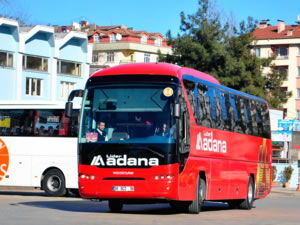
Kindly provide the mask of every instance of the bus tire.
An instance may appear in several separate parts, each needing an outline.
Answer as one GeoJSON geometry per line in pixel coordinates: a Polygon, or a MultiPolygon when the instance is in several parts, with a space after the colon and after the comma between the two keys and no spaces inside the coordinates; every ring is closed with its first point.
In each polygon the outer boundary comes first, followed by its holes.
{"type": "Polygon", "coordinates": [[[249,210],[253,207],[254,197],[254,182],[252,176],[250,176],[248,184],[247,197],[246,199],[242,200],[241,204],[240,202],[240,207],[238,208],[242,209],[249,210]]]}
{"type": "Polygon", "coordinates": [[[121,211],[123,207],[123,203],[119,200],[109,200],[108,202],[110,211],[113,212],[121,212],[121,211]]]}
{"type": "Polygon", "coordinates": [[[199,177],[197,183],[196,196],[194,201],[192,201],[188,207],[188,212],[192,214],[199,214],[201,209],[201,207],[205,199],[206,191],[206,185],[205,180],[199,177]]]}
{"type": "Polygon", "coordinates": [[[45,174],[42,182],[43,190],[50,196],[65,196],[67,192],[66,188],[65,187],[65,180],[64,176],[60,170],[56,169],[52,169],[48,171],[45,174]]]}

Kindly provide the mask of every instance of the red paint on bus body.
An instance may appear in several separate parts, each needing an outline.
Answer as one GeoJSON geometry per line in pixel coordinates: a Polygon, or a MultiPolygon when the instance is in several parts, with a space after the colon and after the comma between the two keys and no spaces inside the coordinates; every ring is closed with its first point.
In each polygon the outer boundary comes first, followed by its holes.
{"type": "MultiPolygon", "coordinates": [[[[92,174],[96,176],[94,180],[79,178],[79,187],[82,198],[98,198],[102,199],[121,198],[165,199],[176,200],[194,200],[196,195],[196,185],[200,170],[205,173],[207,184],[207,200],[245,199],[247,195],[249,177],[254,175],[254,180],[256,187],[255,198],[264,198],[271,191],[271,181],[270,183],[272,158],[271,151],[271,139],[266,139],[258,137],[198,126],[196,123],[185,90],[184,93],[189,110],[191,143],[190,152],[184,170],[180,174],[178,164],[151,167],[146,169],[103,169],[93,166],[79,165],[79,174],[92,174]],[[133,172],[134,176],[123,176],[129,178],[143,178],[140,180],[129,179],[117,180],[118,176],[113,173],[124,170],[133,172]],[[116,192],[112,190],[114,185],[125,186],[134,186],[136,191],[130,192],[116,192]],[[170,174],[174,176],[172,180],[155,180],[154,176],[170,174]],[[200,146],[204,141],[203,137],[207,138],[207,147],[200,146]],[[265,156],[264,161],[259,162],[260,153],[265,156]],[[213,147],[209,145],[214,141],[220,145],[213,147]],[[224,140],[226,148],[221,146],[224,140]],[[201,137],[202,143],[198,143],[201,137]]],[[[183,90],[182,75],[190,75],[216,84],[220,84],[215,78],[207,74],[191,69],[163,63],[137,63],[117,66],[94,73],[91,77],[102,76],[127,75],[139,75],[143,74],[152,75],[169,75],[180,78],[183,90]]]]}

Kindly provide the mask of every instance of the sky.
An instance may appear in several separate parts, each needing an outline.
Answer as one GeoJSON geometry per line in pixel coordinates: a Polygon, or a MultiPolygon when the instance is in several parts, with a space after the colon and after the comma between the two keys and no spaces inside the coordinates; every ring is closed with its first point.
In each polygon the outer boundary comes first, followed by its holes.
{"type": "MultiPolygon", "coordinates": [[[[144,30],[148,32],[158,32],[165,36],[169,29],[174,37],[179,32],[180,22],[180,12],[184,12],[186,15],[195,13],[198,7],[198,0],[152,0],[148,1],[136,0],[115,0],[111,1],[107,0],[29,0],[0,0],[0,14],[7,13],[13,14],[25,18],[26,23],[31,24],[56,25],[71,25],[72,22],[78,22],[81,20],[87,20],[89,24],[106,25],[126,25],[136,30],[144,30]]],[[[289,25],[296,23],[298,15],[300,15],[300,0],[214,0],[217,8],[225,18],[229,17],[237,24],[243,20],[250,16],[257,20],[268,19],[271,25],[276,25],[278,19],[283,20],[289,25]]]]}

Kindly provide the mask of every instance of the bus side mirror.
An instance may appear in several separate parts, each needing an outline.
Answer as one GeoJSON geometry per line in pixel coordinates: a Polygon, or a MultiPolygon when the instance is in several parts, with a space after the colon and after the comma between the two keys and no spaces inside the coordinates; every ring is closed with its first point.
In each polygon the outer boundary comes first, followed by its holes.
{"type": "Polygon", "coordinates": [[[65,110],[65,117],[69,118],[72,117],[72,113],[73,103],[69,101],[67,103],[66,101],[65,110]]]}
{"type": "Polygon", "coordinates": [[[69,95],[68,100],[68,102],[74,101],[72,100],[76,97],[83,97],[84,95],[84,90],[79,89],[75,89],[77,90],[73,90],[69,95]]]}
{"type": "Polygon", "coordinates": [[[65,109],[65,117],[69,118],[73,116],[72,115],[73,103],[72,102],[75,97],[83,97],[84,95],[84,90],[78,89],[77,90],[73,90],[70,94],[68,98],[68,101],[66,102],[65,109]]]}
{"type": "Polygon", "coordinates": [[[174,117],[177,119],[179,119],[181,115],[181,107],[179,103],[176,103],[174,106],[174,117]]]}

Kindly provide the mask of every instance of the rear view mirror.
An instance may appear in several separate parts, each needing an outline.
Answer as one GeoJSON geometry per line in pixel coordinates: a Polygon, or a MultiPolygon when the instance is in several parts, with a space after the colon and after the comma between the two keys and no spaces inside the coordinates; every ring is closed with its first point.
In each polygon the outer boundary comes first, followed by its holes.
{"type": "Polygon", "coordinates": [[[77,90],[73,90],[70,94],[68,98],[68,101],[66,102],[65,109],[65,117],[69,118],[73,116],[72,115],[73,103],[72,102],[75,97],[83,97],[84,93],[84,90],[78,89],[77,90]]]}
{"type": "Polygon", "coordinates": [[[74,90],[70,93],[70,94],[68,98],[68,102],[74,101],[72,100],[76,97],[83,97],[84,93],[84,90],[78,89],[74,90]]]}
{"type": "Polygon", "coordinates": [[[174,106],[174,117],[178,119],[179,117],[180,119],[181,113],[181,108],[179,103],[176,103],[174,106]]]}
{"type": "Polygon", "coordinates": [[[72,102],[66,102],[65,109],[65,117],[70,118],[72,116],[72,112],[73,104],[72,102]]]}

